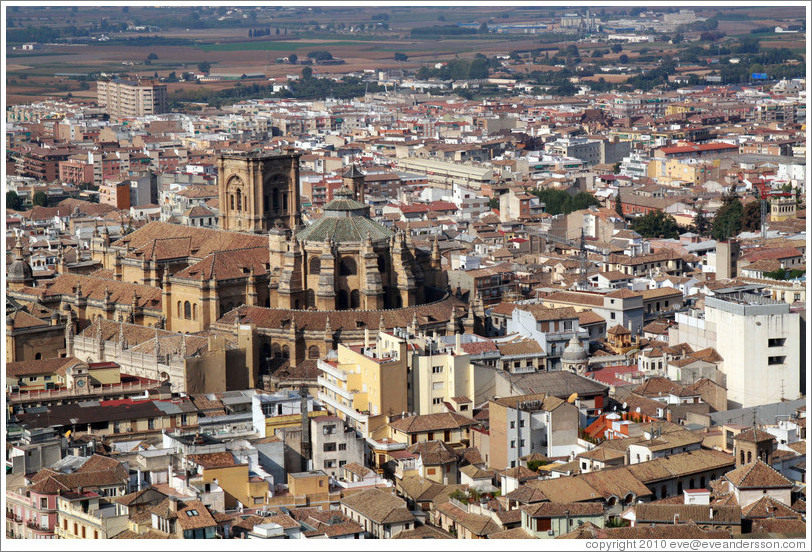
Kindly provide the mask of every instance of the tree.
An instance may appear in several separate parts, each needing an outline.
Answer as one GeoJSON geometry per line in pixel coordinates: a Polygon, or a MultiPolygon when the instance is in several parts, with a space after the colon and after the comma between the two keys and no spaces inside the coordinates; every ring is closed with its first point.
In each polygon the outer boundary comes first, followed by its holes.
{"type": "Polygon", "coordinates": [[[6,191],[6,208],[12,210],[21,210],[22,206],[22,202],[16,192],[12,190],[6,191]]]}
{"type": "Polygon", "coordinates": [[[723,205],[719,208],[714,216],[712,224],[712,237],[718,241],[724,241],[738,234],[741,230],[741,220],[743,212],[743,208],[741,203],[736,195],[726,195],[723,200],[723,205]]]}
{"type": "Polygon", "coordinates": [[[619,191],[618,193],[615,200],[615,211],[619,216],[623,217],[624,215],[623,210],[623,206],[621,198],[619,191]]]}
{"type": "Polygon", "coordinates": [[[656,211],[651,211],[640,217],[635,218],[632,224],[632,229],[643,237],[652,238],[679,238],[679,228],[673,216],[662,211],[656,211]]]}
{"type": "Polygon", "coordinates": [[[761,212],[760,201],[752,201],[743,206],[740,222],[741,231],[755,232],[760,230],[761,212]]]}
{"type": "Polygon", "coordinates": [[[483,21],[479,28],[479,32],[484,33],[488,33],[489,31],[489,29],[487,21],[483,21]]]}
{"type": "Polygon", "coordinates": [[[408,55],[400,52],[395,52],[394,55],[394,60],[396,61],[400,61],[404,62],[408,60],[408,55]]]}
{"type": "Polygon", "coordinates": [[[48,198],[46,193],[42,191],[37,191],[33,196],[32,201],[33,206],[47,206],[48,198]]]}
{"type": "Polygon", "coordinates": [[[618,59],[619,62],[624,64],[628,62],[629,60],[628,55],[624,54],[621,54],[618,59]]]}
{"type": "Polygon", "coordinates": [[[149,60],[155,60],[159,59],[157,54],[153,52],[149,53],[146,59],[149,60]]]}
{"type": "Polygon", "coordinates": [[[311,67],[306,66],[302,69],[301,74],[302,78],[306,80],[307,80],[313,77],[312,76],[313,71],[311,67]]]}
{"type": "Polygon", "coordinates": [[[203,62],[198,63],[197,67],[199,72],[208,74],[211,68],[211,64],[205,61],[203,62]]]}
{"type": "Polygon", "coordinates": [[[616,162],[613,166],[613,173],[615,174],[619,174],[620,172],[622,163],[620,162],[616,162]]]}
{"type": "Polygon", "coordinates": [[[294,65],[297,63],[298,59],[298,58],[297,54],[293,53],[288,56],[288,59],[289,63],[294,65]]]}
{"type": "Polygon", "coordinates": [[[617,43],[616,43],[611,46],[611,51],[614,53],[620,53],[622,50],[623,49],[621,44],[617,43]]]}
{"type": "Polygon", "coordinates": [[[692,231],[702,237],[707,236],[710,228],[710,222],[705,215],[703,210],[699,208],[692,222],[691,229],[692,231]]]}

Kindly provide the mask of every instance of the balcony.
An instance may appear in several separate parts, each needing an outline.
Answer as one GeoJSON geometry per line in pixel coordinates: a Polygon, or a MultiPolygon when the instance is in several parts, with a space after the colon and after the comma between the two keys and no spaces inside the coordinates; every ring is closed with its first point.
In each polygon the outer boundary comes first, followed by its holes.
{"type": "Polygon", "coordinates": [[[345,414],[347,417],[351,418],[357,422],[366,425],[368,422],[369,416],[356,411],[355,409],[344,405],[322,392],[318,392],[318,398],[330,407],[345,414]]]}
{"type": "Polygon", "coordinates": [[[353,396],[352,392],[344,388],[335,385],[322,376],[318,376],[317,379],[318,384],[325,388],[342,397],[349,401],[352,401],[353,396]]]}

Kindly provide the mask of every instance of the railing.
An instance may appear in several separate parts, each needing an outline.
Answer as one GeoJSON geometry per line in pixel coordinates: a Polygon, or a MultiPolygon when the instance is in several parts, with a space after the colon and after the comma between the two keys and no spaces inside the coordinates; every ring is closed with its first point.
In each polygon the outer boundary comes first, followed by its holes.
{"type": "Polygon", "coordinates": [[[74,389],[32,390],[21,391],[9,394],[8,399],[12,402],[23,402],[40,400],[45,399],[53,399],[95,395],[116,394],[124,392],[143,391],[153,389],[159,386],[159,382],[153,383],[135,383],[113,384],[103,384],[99,386],[95,386],[85,391],[78,391],[74,389]]]}

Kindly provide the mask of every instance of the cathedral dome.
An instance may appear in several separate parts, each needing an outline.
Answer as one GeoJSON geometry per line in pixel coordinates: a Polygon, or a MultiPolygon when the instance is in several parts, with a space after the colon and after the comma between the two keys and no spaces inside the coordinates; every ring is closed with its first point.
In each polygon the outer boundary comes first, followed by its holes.
{"type": "Polygon", "coordinates": [[[338,243],[345,243],[362,242],[368,237],[373,241],[388,239],[395,234],[389,229],[369,217],[369,206],[352,199],[352,192],[345,186],[343,186],[334,193],[334,199],[325,205],[323,217],[305,228],[297,232],[296,237],[299,241],[322,242],[327,238],[338,243]]]}
{"type": "Polygon", "coordinates": [[[588,355],[579,342],[577,335],[573,335],[567,346],[562,354],[561,358],[562,362],[578,363],[588,361],[588,355]]]}

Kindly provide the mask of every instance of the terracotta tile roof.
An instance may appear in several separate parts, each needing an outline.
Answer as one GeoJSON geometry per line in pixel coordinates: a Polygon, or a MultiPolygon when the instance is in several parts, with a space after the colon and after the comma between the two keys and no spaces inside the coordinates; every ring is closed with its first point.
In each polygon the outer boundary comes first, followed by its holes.
{"type": "Polygon", "coordinates": [[[584,538],[599,539],[730,539],[731,535],[727,530],[709,531],[703,530],[693,522],[671,525],[658,525],[646,527],[642,526],[613,528],[600,528],[588,522],[571,533],[558,537],[562,539],[584,538]]]}
{"type": "Polygon", "coordinates": [[[404,433],[419,433],[431,431],[440,431],[448,429],[455,429],[462,428],[477,424],[478,423],[460,414],[452,413],[438,413],[405,417],[390,423],[389,426],[404,433]]]}
{"type": "Polygon", "coordinates": [[[456,463],[458,459],[457,454],[443,441],[435,440],[415,443],[406,449],[409,453],[420,456],[421,462],[425,465],[442,465],[452,463],[456,463]]]}
{"type": "Polygon", "coordinates": [[[600,307],[604,307],[604,302],[603,295],[591,293],[584,293],[572,292],[559,291],[549,294],[541,299],[553,302],[563,302],[581,305],[588,305],[600,307]]]}
{"type": "Polygon", "coordinates": [[[521,356],[540,355],[545,354],[543,348],[533,339],[524,339],[526,340],[501,343],[496,343],[496,347],[497,347],[502,356],[521,356]]]}
{"type": "Polygon", "coordinates": [[[325,511],[318,508],[297,508],[289,510],[291,517],[298,522],[304,523],[315,529],[302,533],[308,538],[320,535],[324,535],[329,538],[335,538],[350,535],[363,533],[364,529],[359,524],[345,516],[340,511],[334,510],[325,511]]]}
{"type": "Polygon", "coordinates": [[[341,504],[357,512],[361,515],[379,524],[412,521],[414,517],[406,506],[406,502],[388,491],[376,488],[341,498],[341,504]]]}
{"type": "Polygon", "coordinates": [[[31,360],[9,363],[5,364],[5,370],[6,376],[19,377],[26,376],[56,374],[58,370],[66,368],[73,365],[86,365],[82,361],[75,357],[67,357],[63,358],[58,358],[31,360]]]}
{"type": "Polygon", "coordinates": [[[161,310],[161,289],[156,287],[100,278],[78,274],[69,273],[60,275],[48,284],[45,290],[45,297],[64,296],[75,296],[77,286],[81,287],[82,296],[95,301],[104,301],[106,289],[110,292],[110,301],[115,304],[130,306],[134,295],[138,295],[137,306],[157,310],[161,310]]]}
{"type": "MultiPolygon", "coordinates": [[[[112,243],[113,247],[123,247],[127,246],[131,249],[149,251],[148,246],[156,240],[176,240],[170,246],[174,248],[180,243],[188,243],[185,255],[200,259],[204,258],[212,252],[254,247],[267,247],[267,237],[259,235],[172,224],[161,222],[151,222],[112,243]]],[[[165,253],[175,255],[178,251],[172,250],[165,253]]]]}
{"type": "Polygon", "coordinates": [[[797,537],[805,537],[806,533],[806,525],[804,521],[796,519],[779,519],[770,518],[754,520],[751,529],[751,534],[763,534],[768,533],[775,536],[782,535],[791,535],[797,537]]]}
{"type": "Polygon", "coordinates": [[[371,469],[367,468],[356,462],[352,462],[344,465],[344,469],[349,472],[362,478],[371,473],[371,469]]]}
{"type": "Polygon", "coordinates": [[[589,310],[585,310],[578,313],[579,325],[582,326],[590,324],[601,323],[606,321],[603,317],[593,311],[589,310]]]}
{"type": "Polygon", "coordinates": [[[10,315],[12,323],[12,329],[19,329],[43,326],[49,326],[50,324],[24,311],[18,311],[10,315]]]}
{"type": "Polygon", "coordinates": [[[752,442],[754,443],[766,441],[775,441],[775,437],[773,435],[753,427],[740,431],[735,437],[734,435],[734,441],[737,440],[745,442],[752,442]]]}
{"type": "Polygon", "coordinates": [[[672,395],[680,397],[694,396],[698,394],[687,387],[663,377],[651,377],[638,387],[632,391],[639,395],[650,398],[655,397],[662,397],[672,395]]]}
{"type": "Polygon", "coordinates": [[[473,534],[477,536],[485,536],[502,530],[502,528],[488,516],[485,515],[473,514],[466,512],[450,502],[436,506],[436,510],[445,515],[461,526],[465,528],[473,534]]]}
{"type": "Polygon", "coordinates": [[[198,529],[217,526],[217,522],[208,509],[201,501],[197,500],[186,501],[182,508],[179,503],[177,514],[177,524],[184,530],[198,529]]]}
{"type": "Polygon", "coordinates": [[[682,292],[678,290],[671,287],[663,287],[655,289],[647,289],[642,291],[642,295],[644,300],[648,300],[663,297],[678,296],[682,297],[682,292]]]}
{"type": "Polygon", "coordinates": [[[517,527],[507,530],[490,533],[488,536],[489,539],[532,539],[536,538],[532,536],[526,531],[521,527],[517,527]]]}
{"type": "Polygon", "coordinates": [[[216,452],[218,453],[192,454],[187,456],[188,460],[200,466],[205,469],[211,469],[238,465],[232,453],[228,452],[216,452]]]}
{"type": "Polygon", "coordinates": [[[624,299],[635,297],[640,297],[642,293],[637,293],[625,288],[623,288],[610,293],[606,294],[606,297],[624,299]]]}
{"type": "Polygon", "coordinates": [[[735,486],[740,489],[790,488],[793,487],[793,483],[778,472],[760,460],[755,461],[744,465],[725,474],[725,478],[735,486]]]}
{"type": "Polygon", "coordinates": [[[793,509],[779,501],[769,496],[762,496],[759,500],[741,508],[741,515],[745,518],[778,518],[801,519],[801,515],[793,509]]]}
{"type": "Polygon", "coordinates": [[[546,307],[542,305],[534,304],[530,304],[526,305],[520,305],[516,307],[519,309],[531,313],[536,321],[548,321],[572,319],[577,319],[578,315],[573,307],[546,307]]]}
{"type": "Polygon", "coordinates": [[[596,502],[570,503],[563,503],[543,502],[541,503],[531,504],[520,507],[532,518],[563,517],[568,515],[575,516],[602,516],[604,512],[603,504],[596,502]]]}
{"type": "Polygon", "coordinates": [[[413,529],[401,531],[391,538],[398,539],[454,539],[455,537],[449,533],[437,527],[426,525],[422,525],[413,529]]]}
{"type": "Polygon", "coordinates": [[[501,315],[510,316],[515,308],[518,306],[513,303],[504,303],[504,302],[493,306],[490,309],[491,314],[497,314],[501,315]]]}
{"type": "Polygon", "coordinates": [[[730,467],[735,463],[731,455],[718,451],[701,449],[694,451],[686,452],[628,466],[627,468],[638,480],[647,485],[658,481],[701,472],[730,467]]]}
{"type": "Polygon", "coordinates": [[[239,315],[242,323],[253,323],[259,328],[281,328],[284,321],[289,321],[294,313],[297,327],[303,330],[312,329],[324,330],[328,316],[331,328],[335,331],[342,329],[347,330],[354,330],[359,327],[379,328],[381,315],[384,319],[384,325],[388,328],[409,326],[416,314],[420,324],[447,322],[455,311],[458,317],[464,313],[465,302],[451,294],[443,300],[413,307],[375,311],[352,310],[336,311],[293,311],[285,309],[276,309],[242,306],[223,315],[215,324],[233,327],[235,317],[239,315]]]}
{"type": "Polygon", "coordinates": [[[173,274],[172,278],[184,278],[198,280],[214,280],[218,281],[248,278],[251,270],[253,269],[255,277],[261,277],[266,275],[269,261],[269,249],[265,246],[221,251],[212,253],[201,260],[182,270],[173,274]]]}

